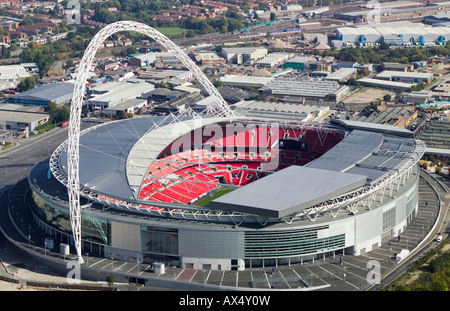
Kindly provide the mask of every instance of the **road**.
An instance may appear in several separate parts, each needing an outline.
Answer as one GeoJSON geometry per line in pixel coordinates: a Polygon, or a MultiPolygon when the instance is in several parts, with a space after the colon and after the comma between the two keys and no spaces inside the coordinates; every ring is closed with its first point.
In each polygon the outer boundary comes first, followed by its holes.
{"type": "MultiPolygon", "coordinates": [[[[65,128],[56,128],[46,133],[45,133],[25,139],[21,139],[18,144],[0,152],[0,189],[4,186],[11,185],[28,176],[30,170],[35,164],[44,160],[49,157],[54,150],[63,142],[67,139],[68,133],[67,127],[65,128]]],[[[81,122],[81,129],[83,130],[98,123],[86,122],[81,122]]]]}

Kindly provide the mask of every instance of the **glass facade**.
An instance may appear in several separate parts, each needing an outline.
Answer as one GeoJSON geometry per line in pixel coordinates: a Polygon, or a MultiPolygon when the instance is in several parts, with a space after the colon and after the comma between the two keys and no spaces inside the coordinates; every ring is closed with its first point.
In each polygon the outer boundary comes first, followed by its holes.
{"type": "Polygon", "coordinates": [[[178,230],[176,229],[159,228],[148,226],[141,226],[141,251],[161,255],[178,255],[178,230]]]}
{"type": "Polygon", "coordinates": [[[285,231],[250,232],[245,232],[245,258],[267,258],[284,257],[297,256],[305,254],[311,254],[339,249],[345,247],[345,234],[340,234],[324,238],[318,238],[318,231],[321,229],[327,229],[327,226],[310,229],[305,229],[285,231]]]}
{"type": "MultiPolygon", "coordinates": [[[[32,200],[32,207],[34,212],[39,218],[50,226],[64,233],[72,235],[69,210],[62,207],[48,200],[46,200],[34,192],[33,191],[32,200]]],[[[101,243],[101,244],[110,245],[110,232],[111,228],[109,220],[95,218],[84,215],[82,215],[81,232],[82,239],[84,240],[101,243]]]]}

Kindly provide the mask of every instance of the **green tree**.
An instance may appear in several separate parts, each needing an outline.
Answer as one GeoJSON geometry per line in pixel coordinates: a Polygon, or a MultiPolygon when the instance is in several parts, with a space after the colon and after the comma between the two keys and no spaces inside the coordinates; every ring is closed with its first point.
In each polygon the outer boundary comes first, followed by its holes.
{"type": "Polygon", "coordinates": [[[107,274],[105,277],[107,283],[110,288],[113,287],[114,283],[114,276],[112,275],[107,274]]]}
{"type": "Polygon", "coordinates": [[[36,85],[36,81],[34,77],[27,77],[21,81],[17,87],[17,88],[19,92],[23,92],[31,89],[35,87],[36,85]]]}

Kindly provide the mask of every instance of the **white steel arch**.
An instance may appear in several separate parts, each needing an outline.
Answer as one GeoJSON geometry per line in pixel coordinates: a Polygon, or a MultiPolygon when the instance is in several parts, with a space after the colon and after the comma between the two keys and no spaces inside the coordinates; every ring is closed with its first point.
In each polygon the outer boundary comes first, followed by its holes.
{"type": "Polygon", "coordinates": [[[81,219],[80,196],[79,173],[79,152],[80,120],[83,98],[85,92],[87,79],[90,67],[97,51],[106,38],[117,32],[124,31],[135,31],[148,36],[156,41],[173,53],[192,73],[210,95],[216,97],[219,110],[215,114],[227,117],[235,115],[217,90],[203,73],[187,55],[174,43],[165,36],[151,27],[141,23],[130,21],[120,21],[109,25],[98,32],[92,39],[85,52],[81,61],[77,78],[75,83],[71,105],[68,138],[67,165],[68,163],[68,184],[67,182],[69,200],[70,218],[73,235],[79,263],[84,263],[81,252],[81,219]]]}

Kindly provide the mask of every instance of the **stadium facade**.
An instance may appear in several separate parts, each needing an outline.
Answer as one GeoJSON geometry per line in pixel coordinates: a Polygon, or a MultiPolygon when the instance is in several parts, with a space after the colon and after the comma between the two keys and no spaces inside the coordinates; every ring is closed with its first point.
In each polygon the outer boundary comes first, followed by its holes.
{"type": "MultiPolygon", "coordinates": [[[[412,132],[391,126],[375,125],[352,121],[336,120],[331,124],[314,123],[235,116],[229,117],[169,116],[136,118],[106,123],[85,130],[80,137],[81,236],[83,252],[120,260],[145,263],[159,262],[186,268],[221,270],[242,270],[253,267],[283,265],[337,255],[359,255],[370,251],[402,233],[417,212],[419,171],[417,163],[425,151],[425,144],[414,137],[412,132]]],[[[74,247],[67,192],[67,141],[56,149],[48,161],[36,164],[29,177],[32,199],[32,209],[36,221],[57,243],[67,243],[74,247]]]]}

